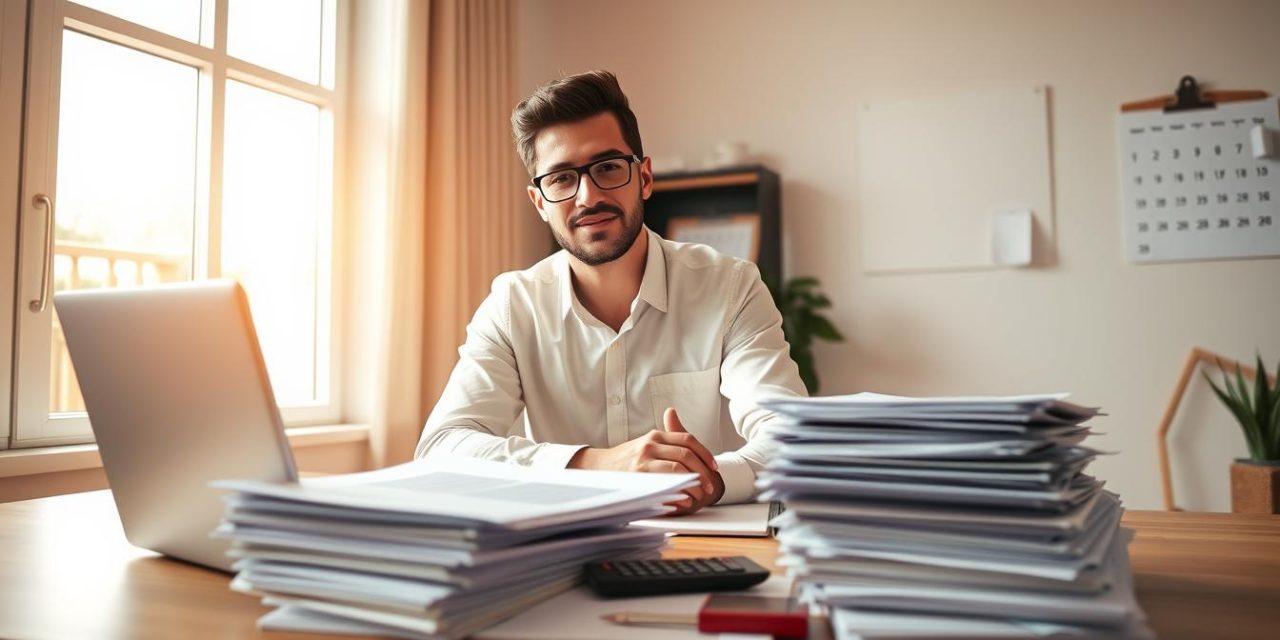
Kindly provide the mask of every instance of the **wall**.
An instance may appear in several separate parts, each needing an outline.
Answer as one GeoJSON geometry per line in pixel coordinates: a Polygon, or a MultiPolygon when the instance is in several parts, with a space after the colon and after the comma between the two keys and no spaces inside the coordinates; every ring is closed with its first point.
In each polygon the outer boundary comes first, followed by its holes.
{"type": "MultiPolygon", "coordinates": [[[[817,351],[824,394],[866,390],[919,395],[1019,393],[1066,390],[1079,402],[1102,405],[1110,416],[1094,424],[1108,435],[1095,444],[1121,453],[1098,461],[1093,469],[1134,508],[1160,507],[1154,432],[1185,356],[1194,344],[1234,357],[1251,358],[1256,348],[1273,361],[1280,357],[1280,260],[1266,259],[1135,266],[1123,259],[1114,124],[1119,103],[1170,92],[1180,76],[1190,73],[1213,87],[1280,90],[1280,2],[1253,2],[619,2],[540,0],[520,4],[520,93],[562,74],[604,67],[617,72],[637,114],[649,156],[684,156],[693,167],[721,140],[746,140],[760,160],[783,175],[784,242],[788,275],[817,274],[835,302],[834,318],[850,340],[817,351]],[[857,105],[1037,84],[1050,85],[1057,253],[1048,267],[1016,271],[870,276],[860,273],[854,109],[857,105]]],[[[1198,380],[1173,431],[1180,501],[1192,508],[1226,508],[1226,459],[1244,450],[1238,431],[1198,380]]]]}

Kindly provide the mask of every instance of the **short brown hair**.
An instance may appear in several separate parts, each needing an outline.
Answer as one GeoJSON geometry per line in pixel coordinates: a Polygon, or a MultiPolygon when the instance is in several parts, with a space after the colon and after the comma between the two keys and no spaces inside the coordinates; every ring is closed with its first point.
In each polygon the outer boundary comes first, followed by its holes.
{"type": "Polygon", "coordinates": [[[614,74],[600,69],[558,79],[541,87],[517,105],[511,115],[512,131],[520,157],[530,175],[534,176],[536,161],[535,138],[547,126],[583,120],[604,112],[611,112],[617,120],[624,140],[636,156],[644,157],[637,119],[629,107],[628,99],[622,91],[614,74]]]}

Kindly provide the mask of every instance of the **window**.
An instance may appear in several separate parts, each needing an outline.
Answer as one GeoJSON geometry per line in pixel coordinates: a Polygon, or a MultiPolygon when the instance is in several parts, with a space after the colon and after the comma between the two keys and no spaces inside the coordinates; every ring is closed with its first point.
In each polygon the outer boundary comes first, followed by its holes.
{"type": "Polygon", "coordinates": [[[287,424],[329,422],[338,420],[335,331],[334,204],[337,200],[335,129],[341,121],[336,78],[338,39],[345,13],[341,0],[53,0],[30,3],[19,228],[14,357],[12,446],[37,446],[93,440],[53,304],[40,305],[46,269],[52,290],[131,286],[217,277],[235,278],[246,288],[275,393],[287,424]],[[51,247],[46,247],[45,223],[55,213],[51,247]]]}

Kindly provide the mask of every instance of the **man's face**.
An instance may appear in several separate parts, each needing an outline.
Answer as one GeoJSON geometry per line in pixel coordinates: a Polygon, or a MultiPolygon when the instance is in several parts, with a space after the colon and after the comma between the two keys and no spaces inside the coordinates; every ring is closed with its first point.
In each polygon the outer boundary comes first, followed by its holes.
{"type": "MultiPolygon", "coordinates": [[[[560,202],[547,202],[537,187],[530,185],[527,192],[543,220],[548,223],[559,245],[583,263],[594,266],[608,263],[624,255],[634,244],[643,224],[643,201],[651,194],[652,176],[649,161],[646,157],[640,164],[630,163],[631,181],[624,186],[609,190],[600,189],[587,174],[580,175],[576,196],[560,202]]],[[[631,155],[634,151],[624,142],[620,127],[612,113],[605,112],[580,121],[549,126],[535,137],[536,162],[535,176],[559,169],[583,165],[610,156],[631,155]]]]}

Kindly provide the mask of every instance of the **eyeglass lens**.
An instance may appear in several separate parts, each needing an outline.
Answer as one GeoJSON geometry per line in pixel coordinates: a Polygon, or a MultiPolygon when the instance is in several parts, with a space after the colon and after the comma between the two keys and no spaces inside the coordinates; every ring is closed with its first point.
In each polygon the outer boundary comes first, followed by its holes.
{"type": "MultiPolygon", "coordinates": [[[[632,163],[626,158],[613,158],[599,161],[589,166],[586,171],[597,187],[604,190],[616,189],[629,183],[632,163]]],[[[567,169],[544,176],[540,183],[544,197],[552,201],[561,201],[575,196],[579,187],[580,181],[578,169],[567,169]]]]}

